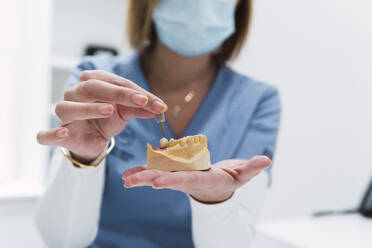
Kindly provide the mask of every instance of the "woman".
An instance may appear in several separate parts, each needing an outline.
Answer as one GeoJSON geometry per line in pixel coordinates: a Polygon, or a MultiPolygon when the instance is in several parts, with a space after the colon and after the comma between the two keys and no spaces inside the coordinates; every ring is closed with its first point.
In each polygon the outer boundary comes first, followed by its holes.
{"type": "Polygon", "coordinates": [[[266,156],[250,157],[258,155],[266,155],[270,157],[274,150],[278,128],[280,109],[277,91],[274,87],[254,81],[231,70],[224,64],[238,54],[247,34],[251,8],[251,0],[207,0],[203,1],[175,0],[150,1],[146,0],[131,0],[129,6],[128,37],[131,45],[139,51],[132,58],[114,57],[87,57],[75,70],[70,78],[63,101],[56,106],[56,113],[62,123],[61,127],[38,133],[39,144],[64,146],[75,161],[74,165],[58,152],[52,160],[60,166],[50,183],[38,209],[36,220],[43,239],[51,247],[246,247],[253,238],[254,222],[263,200],[268,183],[268,173],[259,173],[272,163],[266,156]],[[146,163],[146,143],[157,144],[163,135],[153,116],[166,111],[167,124],[166,131],[168,138],[179,137],[201,133],[207,135],[212,167],[210,171],[196,172],[164,172],[153,170],[146,170],[146,166],[136,166],[146,163]],[[112,136],[116,137],[116,144],[111,153],[105,152],[112,136]]]}

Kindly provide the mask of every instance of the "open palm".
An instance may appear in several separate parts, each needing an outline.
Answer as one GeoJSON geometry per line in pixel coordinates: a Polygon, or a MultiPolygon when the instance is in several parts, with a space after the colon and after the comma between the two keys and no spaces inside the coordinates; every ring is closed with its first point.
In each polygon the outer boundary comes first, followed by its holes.
{"type": "Polygon", "coordinates": [[[205,171],[189,171],[171,172],[156,170],[150,170],[143,166],[133,168],[128,170],[123,173],[124,186],[128,188],[139,186],[151,186],[156,189],[166,188],[181,191],[189,195],[202,202],[210,203],[223,201],[229,198],[237,188],[248,182],[255,176],[259,174],[262,170],[271,165],[271,160],[264,156],[256,156],[249,160],[239,160],[235,159],[229,160],[224,160],[212,165],[210,169],[205,171]]]}

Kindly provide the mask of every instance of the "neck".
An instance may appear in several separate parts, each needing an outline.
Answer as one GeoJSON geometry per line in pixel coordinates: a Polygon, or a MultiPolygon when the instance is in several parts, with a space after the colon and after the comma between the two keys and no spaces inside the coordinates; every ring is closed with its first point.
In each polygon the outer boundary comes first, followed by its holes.
{"type": "Polygon", "coordinates": [[[196,83],[200,84],[204,83],[208,84],[213,80],[217,67],[213,62],[210,54],[194,57],[188,57],[182,56],[170,50],[160,42],[157,42],[152,49],[143,53],[141,59],[143,68],[151,88],[155,88],[163,92],[189,87],[191,84],[196,83]]]}

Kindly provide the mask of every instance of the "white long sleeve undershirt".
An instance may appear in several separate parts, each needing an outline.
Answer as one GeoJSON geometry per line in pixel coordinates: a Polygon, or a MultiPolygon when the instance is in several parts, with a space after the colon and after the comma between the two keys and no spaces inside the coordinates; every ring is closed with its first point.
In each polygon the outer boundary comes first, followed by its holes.
{"type": "MultiPolygon", "coordinates": [[[[36,225],[47,247],[66,247],[71,248],[89,246],[94,240],[97,235],[105,176],[105,160],[98,166],[94,168],[83,169],[75,167],[57,150],[52,160],[52,167],[56,168],[48,184],[45,192],[39,204],[35,217],[36,225]]],[[[262,205],[267,187],[267,173],[262,172],[245,185],[237,190],[231,199],[219,204],[204,204],[196,201],[189,197],[191,206],[192,220],[192,234],[194,243],[196,248],[242,247],[247,248],[254,237],[254,230],[255,220],[262,205]]]]}

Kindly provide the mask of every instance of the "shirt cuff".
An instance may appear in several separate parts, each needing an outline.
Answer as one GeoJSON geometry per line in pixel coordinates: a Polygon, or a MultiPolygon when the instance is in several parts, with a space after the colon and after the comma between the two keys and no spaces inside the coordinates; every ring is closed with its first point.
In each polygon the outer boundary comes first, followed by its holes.
{"type": "Polygon", "coordinates": [[[72,173],[75,174],[80,174],[78,175],[87,174],[91,174],[98,173],[102,170],[104,169],[106,160],[105,158],[99,165],[89,168],[84,168],[76,167],[75,165],[65,158],[64,159],[66,164],[67,162],[67,166],[72,173]]]}
{"type": "Polygon", "coordinates": [[[206,204],[198,201],[194,199],[188,195],[189,201],[190,199],[190,204],[192,212],[192,214],[200,216],[214,216],[218,215],[222,213],[226,213],[235,210],[237,206],[236,197],[236,193],[235,193],[228,199],[220,203],[210,204],[206,204]]]}
{"type": "MultiPolygon", "coordinates": [[[[76,166],[71,162],[69,161],[70,167],[74,167],[78,169],[83,169],[91,171],[95,171],[91,169],[95,168],[100,167],[99,165],[104,163],[105,157],[106,155],[107,157],[106,151],[109,145],[109,142],[108,142],[103,152],[94,160],[90,163],[86,165],[90,166],[92,167],[86,168],[76,166]]],[[[62,151],[62,153],[66,153],[69,154],[72,158],[70,151],[63,147],[60,147],[62,151]]],[[[66,160],[68,160],[69,159],[63,158],[66,160]]],[[[65,157],[64,155],[63,157],[65,157]]]]}

